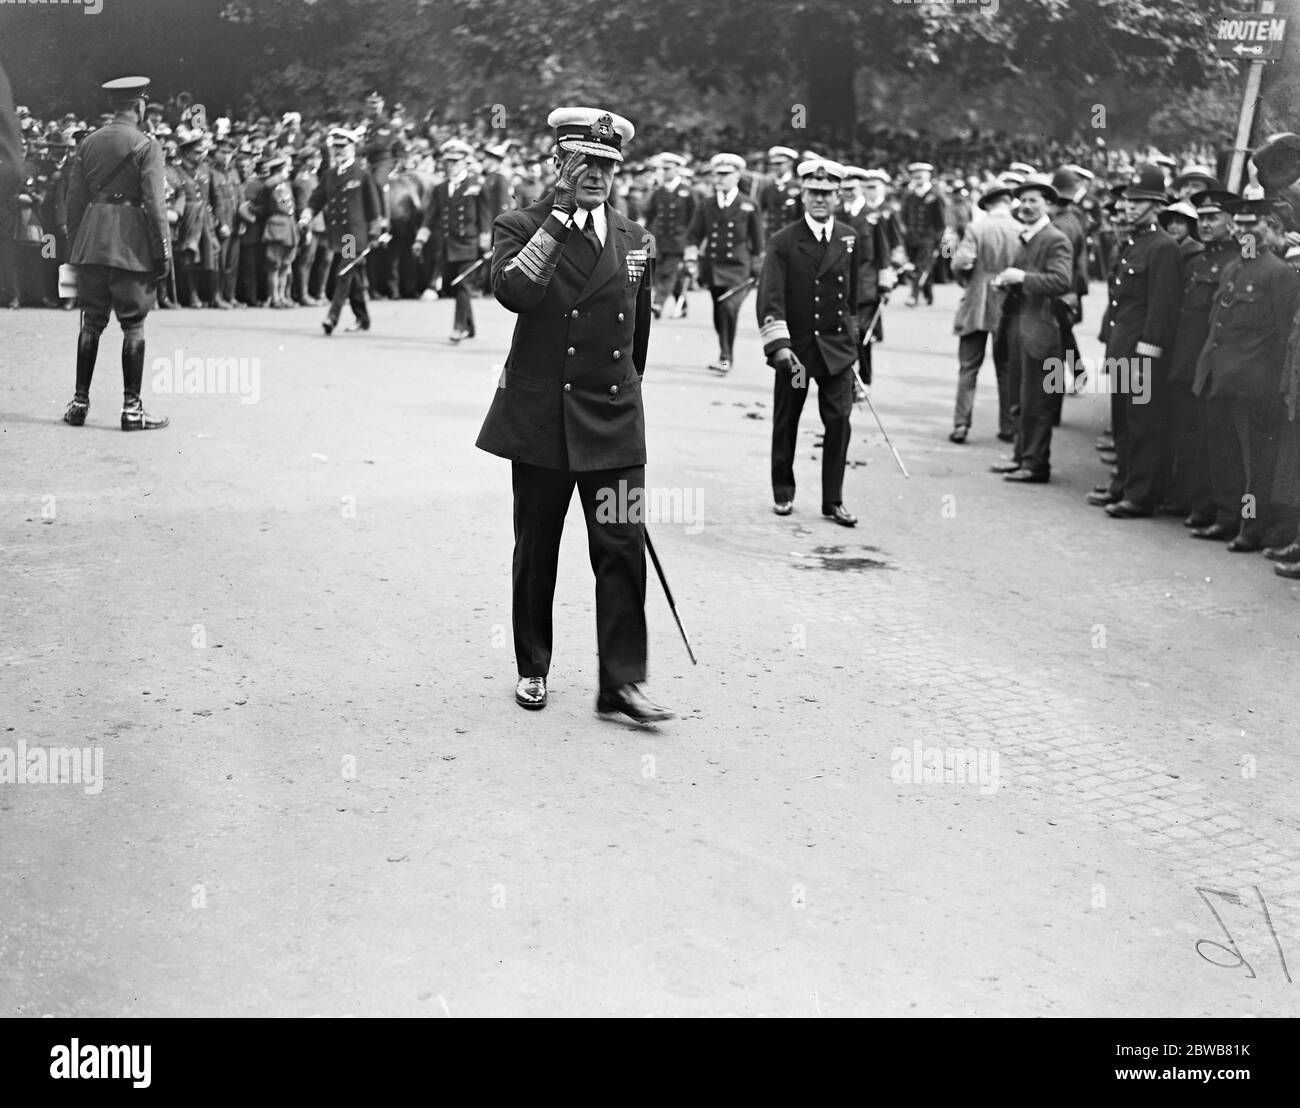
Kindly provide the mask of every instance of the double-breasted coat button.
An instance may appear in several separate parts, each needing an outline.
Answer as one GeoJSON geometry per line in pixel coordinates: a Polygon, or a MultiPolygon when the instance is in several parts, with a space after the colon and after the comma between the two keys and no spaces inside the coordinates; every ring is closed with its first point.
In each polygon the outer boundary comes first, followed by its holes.
{"type": "Polygon", "coordinates": [[[570,357],[576,354],[576,348],[571,346],[567,349],[567,353],[570,357]]]}
{"type": "Polygon", "coordinates": [[[620,388],[616,385],[612,385],[610,388],[610,394],[617,394],[620,388]]]}
{"type": "Polygon", "coordinates": [[[580,313],[576,308],[570,313],[572,318],[578,318],[580,313]]]}
{"type": "Polygon", "coordinates": [[[625,316],[623,312],[619,312],[616,319],[620,322],[624,322],[625,316]]]}
{"type": "Polygon", "coordinates": [[[621,359],[621,350],[616,349],[612,353],[612,357],[615,361],[621,359]]]}
{"type": "Polygon", "coordinates": [[[564,392],[570,392],[572,387],[570,383],[564,383],[564,392]]]}

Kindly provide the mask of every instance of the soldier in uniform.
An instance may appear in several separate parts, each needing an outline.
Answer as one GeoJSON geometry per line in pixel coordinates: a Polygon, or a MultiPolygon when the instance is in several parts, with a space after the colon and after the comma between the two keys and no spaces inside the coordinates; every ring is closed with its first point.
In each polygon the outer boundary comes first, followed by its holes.
{"type": "Polygon", "coordinates": [[[909,165],[910,184],[901,201],[900,216],[905,235],[904,244],[911,267],[912,293],[907,302],[907,306],[916,306],[919,297],[924,295],[927,304],[933,304],[933,276],[940,243],[949,223],[946,202],[932,182],[934,167],[930,163],[916,162],[909,165]]]}
{"type": "Polygon", "coordinates": [[[851,225],[833,219],[837,191],[844,180],[844,166],[825,160],[812,158],[798,165],[804,215],[780,230],[766,246],[756,307],[764,353],[775,371],[771,475],[775,514],[785,516],[792,513],[796,487],[793,467],[800,416],[812,381],[817,383],[819,412],[824,428],[821,492],[822,514],[841,526],[854,527],[858,519],[843,506],[843,480],[851,431],[854,367],[858,358],[859,337],[857,319],[859,268],[859,235],[851,225]]]}
{"type": "Polygon", "coordinates": [[[801,186],[793,171],[799,154],[792,148],[778,145],[770,148],[767,154],[768,169],[772,179],[763,185],[758,195],[759,205],[763,218],[763,242],[767,241],[781,228],[802,218],[801,186]]]}
{"type": "Polygon", "coordinates": [[[1236,201],[1236,195],[1218,190],[1195,193],[1193,200],[1203,249],[1185,263],[1179,321],[1170,362],[1171,420],[1173,435],[1173,502],[1187,513],[1183,524],[1190,528],[1204,528],[1216,523],[1216,512],[1209,468],[1204,401],[1192,392],[1198,359],[1208,337],[1210,316],[1223,270],[1239,252],[1233,233],[1234,224],[1224,205],[1236,201]]]}
{"type": "Polygon", "coordinates": [[[72,238],[71,263],[78,267],[78,294],[81,310],[74,397],[62,418],[72,426],[84,425],[89,407],[89,394],[101,336],[113,311],[123,330],[122,360],[124,399],[120,426],[127,431],[165,428],[169,420],[145,412],[141,400],[145,353],[144,322],[154,303],[154,283],[170,262],[168,225],[163,202],[164,177],[162,153],[157,143],[139,129],[144,117],[148,79],[127,76],[104,84],[114,106],[113,121],[85,138],[73,156],[68,195],[68,228],[72,238]]]}
{"type": "Polygon", "coordinates": [[[235,306],[239,260],[240,238],[237,229],[240,205],[243,193],[242,182],[233,164],[234,142],[230,137],[216,140],[213,163],[210,168],[213,215],[218,244],[219,256],[217,260],[218,281],[215,299],[218,305],[235,306]]]}
{"type": "Polygon", "coordinates": [[[338,266],[333,295],[322,329],[327,336],[332,334],[337,325],[345,301],[349,302],[356,320],[355,330],[369,331],[370,319],[366,298],[366,274],[364,258],[354,265],[371,241],[381,238],[383,218],[380,195],[369,172],[356,158],[356,134],[340,126],[330,129],[328,138],[331,154],[331,162],[299,217],[299,230],[309,227],[314,213],[323,212],[327,235],[338,266]]]}
{"type": "Polygon", "coordinates": [[[745,161],[736,154],[720,153],[711,158],[710,166],[714,190],[696,209],[687,234],[687,264],[699,262],[699,283],[708,287],[713,300],[713,324],[719,340],[719,357],[709,368],[725,375],[731,369],[738,316],[744,296],[740,289],[751,278],[756,280],[763,260],[760,216],[754,202],[743,198],[739,189],[740,174],[745,168],[745,161]]]}
{"type": "Polygon", "coordinates": [[[457,278],[491,249],[491,225],[488,219],[488,199],[480,182],[468,173],[468,157],[473,151],[468,144],[458,139],[450,139],[440,149],[447,178],[435,186],[431,194],[422,225],[415,238],[413,251],[418,258],[432,234],[437,231],[444,295],[449,289],[455,295],[455,314],[450,341],[454,344],[476,335],[468,280],[455,284],[457,278]]]}
{"type": "MultiPolygon", "coordinates": [[[[382,95],[373,90],[366,98],[367,115],[360,144],[360,153],[380,195],[383,219],[388,220],[388,181],[397,165],[404,147],[400,128],[394,124],[382,95]]],[[[400,299],[399,253],[390,241],[383,246],[377,246],[364,264],[369,266],[371,292],[377,298],[400,299]]],[[[387,230],[387,222],[382,229],[387,230]]]]}
{"type": "Polygon", "coordinates": [[[677,301],[679,284],[687,242],[687,233],[695,213],[695,197],[679,173],[687,160],[676,153],[664,152],[656,159],[664,175],[663,183],[651,193],[645,210],[645,226],[654,235],[657,249],[653,312],[656,319],[662,316],[665,304],[677,301]]]}
{"type": "Polygon", "coordinates": [[[1101,327],[1108,365],[1120,368],[1118,383],[1112,375],[1112,421],[1117,457],[1116,473],[1106,494],[1089,494],[1089,503],[1103,506],[1113,519],[1149,518],[1167,490],[1159,486],[1169,471],[1168,424],[1172,393],[1166,379],[1179,317],[1182,286],[1182,262],[1177,244],[1158,226],[1157,215],[1165,203],[1164,172],[1156,165],[1143,165],[1122,190],[1119,199],[1132,233],[1119,257],[1111,278],[1110,303],[1101,327]]]}
{"type": "Polygon", "coordinates": [[[1275,253],[1284,242],[1284,228],[1269,199],[1232,201],[1230,209],[1241,233],[1241,250],[1223,269],[1209,324],[1208,338],[1197,363],[1193,393],[1207,398],[1206,412],[1211,478],[1217,510],[1215,524],[1190,532],[1199,539],[1229,540],[1228,549],[1235,552],[1261,551],[1270,538],[1269,529],[1283,523],[1282,514],[1273,503],[1273,485],[1286,413],[1280,398],[1284,387],[1283,369],[1290,326],[1300,300],[1300,275],[1275,253]]]}
{"type": "Polygon", "coordinates": [[[215,268],[219,250],[212,210],[212,179],[203,164],[204,135],[196,132],[177,143],[181,161],[177,167],[177,181],[183,201],[179,209],[180,218],[175,230],[176,251],[175,256],[180,303],[187,308],[202,308],[201,275],[208,274],[211,289],[215,284],[215,268]]]}
{"type": "Polygon", "coordinates": [[[513,622],[518,676],[515,701],[530,711],[546,707],[552,651],[552,606],[564,519],[576,484],[581,499],[595,578],[599,678],[598,713],[621,713],[643,723],[671,718],[673,713],[650,702],[642,690],[647,662],[645,520],[636,506],[644,497],[646,451],[641,387],[651,323],[653,239],[643,228],[619,215],[609,203],[616,168],[635,129],[625,118],[594,109],[557,109],[547,120],[556,130],[556,162],[560,175],[553,197],[497,218],[491,270],[496,299],[517,317],[510,353],[476,445],[511,462],[514,497],[513,622]]]}

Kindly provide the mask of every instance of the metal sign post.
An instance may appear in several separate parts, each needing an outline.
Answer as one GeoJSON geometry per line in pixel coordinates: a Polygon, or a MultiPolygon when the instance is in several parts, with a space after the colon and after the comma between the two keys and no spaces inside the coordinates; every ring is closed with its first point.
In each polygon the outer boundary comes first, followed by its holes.
{"type": "Polygon", "coordinates": [[[1265,64],[1282,56],[1285,42],[1286,19],[1274,17],[1275,0],[1263,0],[1260,13],[1231,13],[1220,18],[1214,28],[1216,50],[1220,57],[1251,60],[1232,156],[1227,186],[1229,191],[1238,192],[1241,184],[1265,64]]]}

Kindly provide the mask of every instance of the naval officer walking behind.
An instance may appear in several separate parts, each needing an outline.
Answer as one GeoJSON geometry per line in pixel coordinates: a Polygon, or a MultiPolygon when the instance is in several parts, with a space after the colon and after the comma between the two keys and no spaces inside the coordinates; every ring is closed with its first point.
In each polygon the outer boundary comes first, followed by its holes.
{"type": "Polygon", "coordinates": [[[576,484],[582,505],[595,580],[600,714],[620,713],[642,722],[669,719],[673,713],[650,702],[641,690],[647,663],[645,528],[639,505],[644,504],[645,434],[641,391],[651,319],[653,239],[642,227],[618,214],[609,204],[616,163],[623,162],[622,145],[635,134],[630,121],[590,107],[552,111],[547,124],[555,128],[558,179],[553,198],[497,217],[491,275],[494,296],[517,317],[509,356],[476,445],[511,461],[514,498],[513,625],[518,674],[516,701],[527,710],[545,707],[552,652],[552,606],[564,520],[576,484]],[[611,502],[631,509],[609,513],[611,502]]]}

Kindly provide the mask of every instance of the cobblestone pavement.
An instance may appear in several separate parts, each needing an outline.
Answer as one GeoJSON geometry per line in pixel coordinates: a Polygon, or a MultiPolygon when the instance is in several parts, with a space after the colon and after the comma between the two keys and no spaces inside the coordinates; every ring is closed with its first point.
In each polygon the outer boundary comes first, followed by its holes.
{"type": "Polygon", "coordinates": [[[258,395],[153,395],[174,427],[146,437],[118,433],[115,341],[105,341],[87,429],[57,423],[69,389],[75,319],[59,312],[6,313],[0,405],[0,536],[8,584],[0,601],[0,746],[101,748],[104,787],[1,784],[0,1001],[6,1014],[255,1014],[1275,1015],[1300,1013],[1300,840],[1297,836],[1297,590],[1256,557],[1189,540],[1176,520],[1114,522],[1082,501],[1102,473],[1091,446],[1105,415],[1105,396],[1069,397],[1049,486],[1011,487],[985,471],[998,457],[990,364],[968,446],[946,442],[955,381],[954,289],[940,287],[935,308],[890,308],[872,399],[913,476],[904,480],[866,410],[857,413],[845,499],[862,523],[848,531],[819,517],[816,409],[805,411],[795,515],[780,520],[768,510],[769,378],[746,310],[733,374],[714,379],[706,298],[655,330],[647,387],[651,485],[680,496],[681,513],[651,526],[701,664],[691,668],[657,585],[650,584],[652,691],[683,718],[644,731],[595,719],[590,573],[576,509],[562,558],[551,707],[526,716],[511,703],[509,467],[471,447],[509,341],[510,316],[480,300],[479,340],[449,347],[450,304],[377,304],[373,332],[321,338],[314,313],[160,312],[149,319],[150,358],[259,358],[258,395]]]}

